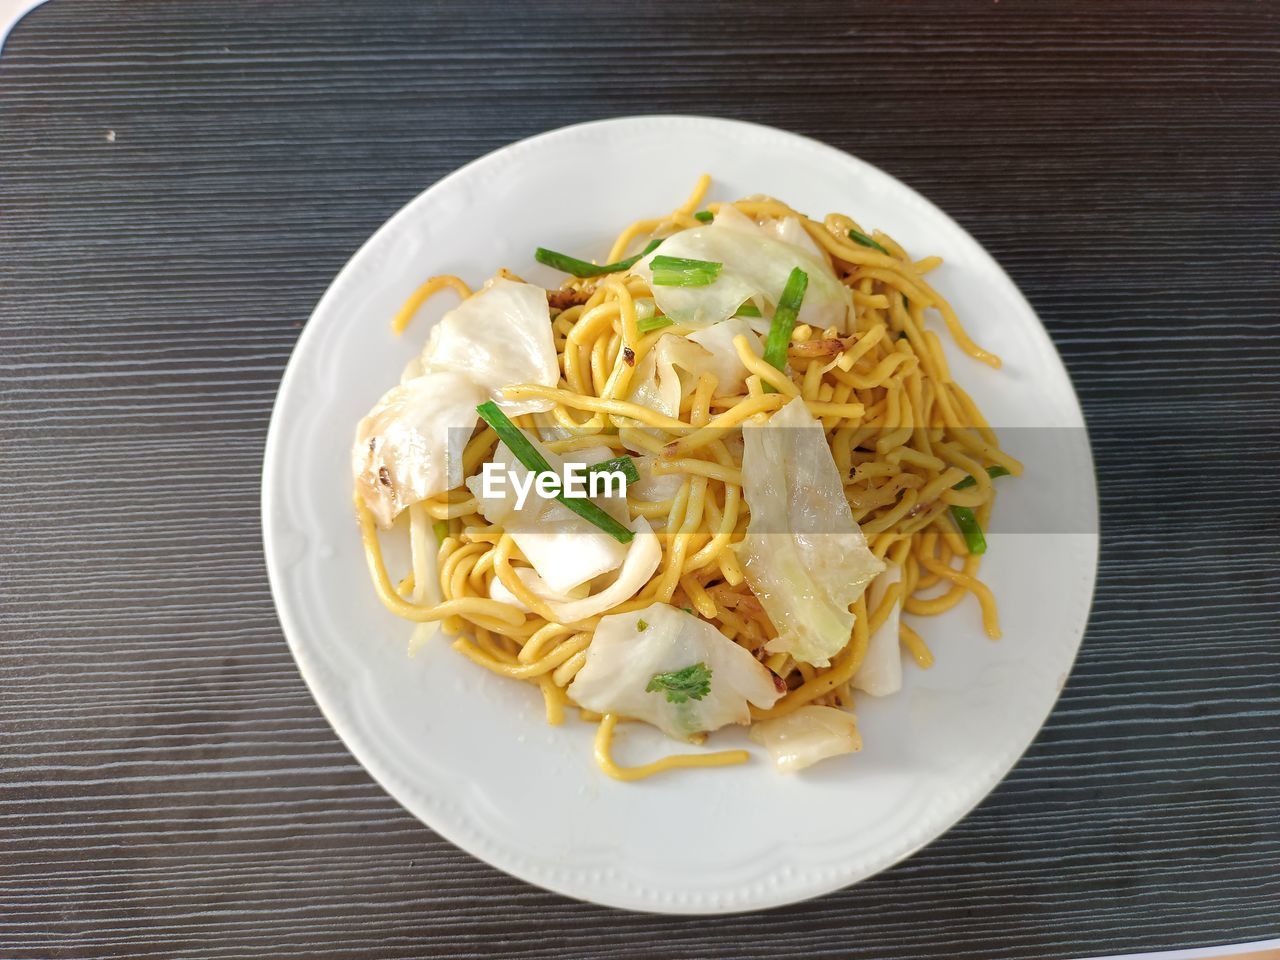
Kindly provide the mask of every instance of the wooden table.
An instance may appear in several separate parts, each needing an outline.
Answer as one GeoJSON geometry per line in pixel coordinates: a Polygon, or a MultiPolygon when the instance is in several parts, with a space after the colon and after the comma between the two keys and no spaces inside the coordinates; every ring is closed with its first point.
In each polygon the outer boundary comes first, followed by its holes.
{"type": "Polygon", "coordinates": [[[1277,477],[1280,22],[1276,5],[1198,3],[630,4],[255,2],[50,2],[17,27],[0,64],[0,958],[169,957],[1047,958],[1280,936],[1280,668],[1277,477]],[[331,277],[366,236],[408,199],[459,164],[510,141],[575,121],[639,112],[697,112],[763,121],[832,142],[901,177],[952,213],[1007,267],[1047,323],[1079,389],[1093,435],[1104,515],[1099,595],[1079,663],[1044,733],[1009,778],[961,825],[895,870],[815,902],[762,914],[699,919],[630,915],[572,902],[501,875],[424,829],[376,787],[331,733],[295,670],[272,609],[259,545],[259,474],[266,424],[281,372],[301,326],[331,277]]]}

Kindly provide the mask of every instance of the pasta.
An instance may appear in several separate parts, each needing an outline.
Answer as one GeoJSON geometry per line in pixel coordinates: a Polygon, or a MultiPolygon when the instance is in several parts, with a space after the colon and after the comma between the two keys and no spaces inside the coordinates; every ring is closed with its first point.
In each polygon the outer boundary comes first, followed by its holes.
{"type": "MultiPolygon", "coordinates": [[[[936,257],[915,260],[889,236],[837,213],[815,221],[770,197],[704,205],[710,178],[703,176],[688,199],[668,216],[634,222],[620,233],[605,262],[547,292],[546,321],[530,320],[521,335],[535,343],[548,334],[555,361],[531,364],[532,347],[504,364],[528,379],[480,386],[547,460],[625,458],[643,477],[611,511],[615,541],[577,516],[555,514],[558,533],[532,538],[553,520],[478,494],[476,482],[488,463],[518,468],[502,423],[480,422],[450,449],[450,479],[437,459],[429,471],[403,461],[404,450],[421,451],[424,427],[398,448],[394,430],[359,434],[355,506],[375,591],[391,612],[416,623],[413,645],[429,642],[434,623],[473,664],[540,689],[551,725],[574,713],[599,725],[594,750],[603,772],[628,781],[675,768],[743,763],[747,750],[682,753],[630,768],[612,759],[612,744],[619,721],[643,718],[692,743],[721,723],[790,720],[764,739],[783,770],[859,746],[851,715],[856,694],[885,695],[898,688],[903,655],[926,670],[935,658],[922,633],[900,615],[935,616],[973,598],[988,637],[1001,636],[995,598],[978,574],[998,476],[1021,474],[968,394],[953,380],[937,333],[925,320],[932,310],[961,351],[997,370],[1001,361],[970,339],[954,312],[925,277],[941,263],[936,257]],[[830,530],[791,531],[769,521],[812,506],[825,484],[834,485],[830,530]],[[391,534],[409,533],[412,567],[398,583],[386,568],[377,529],[396,517],[391,534]],[[763,462],[779,458],[792,490],[768,507],[763,462]],[[619,677],[645,656],[651,671],[619,701],[619,677]],[[551,582],[565,565],[534,552],[554,549],[576,565],[561,584],[551,582]],[[663,257],[664,250],[714,253],[721,258],[663,257]],[[798,273],[808,282],[791,310],[798,273]],[[792,558],[788,570],[770,569],[778,556],[792,558]],[[627,701],[629,712],[594,707],[627,701]]],[[[426,299],[445,289],[476,305],[479,297],[517,296],[522,279],[504,270],[482,292],[451,275],[429,279],[393,320],[401,333],[426,299]]],[[[465,348],[489,363],[501,344],[449,345],[447,371],[432,374],[433,344],[406,377],[456,375],[465,348]]]]}

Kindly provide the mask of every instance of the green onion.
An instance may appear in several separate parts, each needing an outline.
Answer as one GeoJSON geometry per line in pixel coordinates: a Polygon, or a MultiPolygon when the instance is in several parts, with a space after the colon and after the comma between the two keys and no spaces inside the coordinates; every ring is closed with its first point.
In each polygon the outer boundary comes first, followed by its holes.
{"type": "Polygon", "coordinates": [[[649,243],[641,253],[614,263],[602,265],[593,264],[571,256],[540,247],[535,250],[535,258],[538,262],[581,278],[593,277],[626,270],[630,268],[644,256],[656,249],[661,243],[662,239],[655,239],[649,243]]]}
{"type": "MultiPolygon", "coordinates": [[[[808,278],[805,272],[798,267],[791,271],[780,298],[772,320],[763,355],[764,361],[779,370],[785,372],[787,351],[800,307],[807,288],[808,278]]],[[[766,383],[763,392],[777,392],[772,386],[766,383]]]]}
{"type": "MultiPolygon", "coordinates": [[[[991,479],[1012,475],[1004,466],[997,466],[988,467],[986,472],[991,479]]],[[[968,488],[976,485],[976,480],[971,476],[963,479],[954,485],[952,489],[959,490],[968,488]]]]}
{"type": "MultiPolygon", "coordinates": [[[[965,539],[968,552],[972,555],[985,554],[987,545],[984,534],[971,508],[953,505],[949,508],[953,520],[965,539]]],[[[1010,475],[1010,471],[1002,466],[996,465],[987,468],[987,473],[991,479],[1010,475]]],[[[976,480],[971,476],[963,479],[952,487],[957,490],[964,489],[976,485],[976,480]]]]}
{"type": "Polygon", "coordinates": [[[443,520],[434,521],[432,529],[437,541],[442,544],[449,535],[449,525],[448,520],[443,520]]]}
{"type": "Polygon", "coordinates": [[[631,457],[624,455],[591,465],[586,467],[586,473],[618,471],[622,472],[629,483],[639,483],[640,477],[635,462],[631,457]]]}
{"type": "Polygon", "coordinates": [[[658,286],[687,287],[701,287],[710,285],[717,277],[722,267],[721,263],[694,259],[671,257],[656,255],[649,264],[653,272],[653,285],[658,286]]]}
{"type": "Polygon", "coordinates": [[[874,249],[888,256],[892,256],[888,250],[870,237],[854,229],[849,229],[848,234],[849,238],[862,246],[874,249]]]}
{"type": "Polygon", "coordinates": [[[671,318],[667,316],[656,316],[645,319],[638,320],[637,325],[639,333],[645,334],[673,325],[675,321],[671,318]]]}
{"type": "MultiPolygon", "coordinates": [[[[538,450],[493,401],[487,401],[476,408],[479,415],[495,432],[521,464],[534,473],[552,472],[550,465],[538,450]]],[[[555,498],[569,509],[622,543],[629,543],[634,537],[633,533],[589,499],[565,497],[562,490],[555,498]]]]}
{"type": "Polygon", "coordinates": [[[694,214],[694,218],[700,222],[705,223],[711,223],[714,217],[712,212],[708,210],[703,210],[694,214]]]}
{"type": "Polygon", "coordinates": [[[950,506],[950,512],[953,520],[964,537],[969,555],[979,555],[985,553],[987,546],[983,532],[972,509],[959,506],[950,506]]]}
{"type": "Polygon", "coordinates": [[[761,311],[752,302],[746,302],[737,309],[735,316],[753,318],[758,318],[762,316],[761,311]]]}

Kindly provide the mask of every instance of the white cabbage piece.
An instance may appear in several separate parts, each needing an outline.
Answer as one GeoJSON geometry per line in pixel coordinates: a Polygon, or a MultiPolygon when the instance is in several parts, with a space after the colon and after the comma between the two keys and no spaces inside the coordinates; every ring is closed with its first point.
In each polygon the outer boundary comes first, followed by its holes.
{"type": "Polygon", "coordinates": [[[628,485],[628,495],[630,499],[642,502],[659,502],[672,499],[677,496],[686,477],[684,473],[656,473],[653,466],[661,460],[656,457],[643,455],[631,457],[637,468],[640,480],[628,485]]]}
{"type": "Polygon", "coordinates": [[[743,493],[751,515],[745,539],[735,547],[747,580],[780,635],[766,646],[772,652],[789,652],[796,660],[823,667],[849,642],[855,617],[849,608],[884,566],[871,552],[849,509],[840,477],[820,423],[810,415],[802,398],[796,398],[780,409],[763,425],[748,423],[743,425],[743,493]]]}
{"type": "Polygon", "coordinates": [[[401,375],[400,382],[403,385],[420,376],[425,372],[422,364],[421,355],[414,357],[408,362],[401,375]]]}
{"type": "Polygon", "coordinates": [[[778,770],[789,773],[798,771],[828,757],[860,751],[862,744],[854,714],[833,707],[817,705],[806,705],[785,716],[758,722],[752,726],[749,737],[768,749],[778,770]]]}
{"type": "Polygon", "coordinates": [[[554,387],[559,381],[559,366],[554,345],[546,291],[539,287],[498,277],[446,314],[432,330],[420,360],[425,369],[450,370],[464,374],[481,387],[511,416],[550,410],[554,404],[545,400],[504,400],[501,390],[508,385],[528,383],[554,387]]]}
{"type": "Polygon", "coordinates": [[[660,337],[652,348],[641,359],[633,374],[626,400],[678,419],[683,394],[694,387],[698,374],[712,366],[713,357],[704,347],[681,336],[667,334],[660,337]],[[687,380],[682,380],[680,369],[691,375],[687,380]]]}
{"type": "Polygon", "coordinates": [[[585,663],[566,692],[572,700],[586,709],[649,722],[673,738],[682,739],[732,723],[750,723],[749,703],[761,708],[771,707],[780,695],[771,673],[746,650],[720,633],[713,625],[666,603],[656,603],[640,610],[610,615],[599,620],[585,663]],[[710,672],[708,692],[700,698],[671,703],[665,691],[646,691],[655,675],[673,673],[701,663],[710,672]]]}
{"type": "MultiPolygon", "coordinates": [[[[895,604],[885,622],[871,634],[865,658],[852,679],[853,686],[879,698],[896,692],[902,687],[902,660],[899,634],[901,603],[900,599],[895,604]]],[[[872,581],[866,592],[868,616],[880,606],[890,586],[901,581],[901,567],[891,564],[872,581]]]]}
{"type": "Polygon", "coordinates": [[[533,416],[538,439],[546,443],[569,439],[573,439],[577,434],[569,428],[561,425],[552,414],[545,412],[535,412],[533,416]]]}
{"type": "Polygon", "coordinates": [[[703,368],[717,377],[717,386],[713,396],[733,396],[743,393],[749,372],[739,357],[733,343],[734,337],[745,335],[753,352],[758,356],[763,356],[763,345],[746,318],[733,317],[689,334],[687,339],[703,347],[710,355],[703,368]]]}
{"type": "Polygon", "coordinates": [[[397,514],[410,505],[462,485],[462,452],[478,420],[476,406],[485,401],[486,393],[463,374],[436,370],[411,379],[387,392],[358,424],[352,452],[352,467],[357,490],[381,526],[389,527],[397,514]]]}
{"type": "MultiPolygon", "coordinates": [[[[489,522],[502,527],[509,534],[552,593],[558,596],[567,596],[576,586],[621,567],[629,548],[556,500],[540,497],[532,487],[523,505],[517,510],[515,485],[510,479],[503,485],[501,497],[483,497],[483,476],[478,473],[466,480],[466,485],[479,501],[479,511],[489,522]]],[[[498,443],[491,460],[523,485],[530,473],[504,444],[498,443]]],[[[631,524],[625,497],[598,497],[595,502],[623,525],[631,524]]],[[[610,458],[610,451],[603,447],[591,451],[575,451],[567,462],[591,464],[610,458]]],[[[566,461],[530,437],[555,473],[562,474],[566,461]]]]}
{"type": "MultiPolygon", "coordinates": [[[[525,586],[536,596],[548,602],[564,602],[583,599],[590,594],[590,583],[584,583],[576,587],[567,594],[561,594],[553,591],[532,567],[515,567],[515,573],[525,586]]],[[[495,577],[490,584],[489,592],[490,598],[511,605],[526,613],[532,612],[530,607],[510,590],[501,579],[495,577]]]]}
{"type": "Polygon", "coordinates": [[[797,218],[788,216],[781,218],[770,218],[759,223],[760,229],[770,236],[800,248],[815,258],[825,263],[826,257],[816,243],[797,218]]]}
{"type": "Polygon", "coordinates": [[[644,321],[652,319],[657,313],[655,301],[651,298],[636,298],[633,302],[636,315],[638,321],[644,321]]]}
{"type": "Polygon", "coordinates": [[[665,239],[660,247],[633,266],[632,272],[650,282],[655,301],[665,314],[682,323],[704,326],[727,319],[748,299],[760,298],[775,307],[793,268],[800,267],[810,278],[798,320],[822,329],[831,326],[848,333],[852,301],[849,290],[835,277],[826,261],[797,245],[777,238],[727,204],[711,224],[683,231],[665,239]],[[720,262],[723,266],[715,281],[704,287],[652,286],[651,260],[657,255],[720,262]]]}
{"type": "Polygon", "coordinates": [[[648,582],[658,568],[662,555],[662,548],[658,538],[645,518],[638,517],[628,525],[635,535],[626,548],[626,555],[616,577],[600,590],[580,599],[568,598],[549,604],[558,622],[566,624],[588,619],[630,599],[648,582]]]}
{"type": "MultiPolygon", "coordinates": [[[[516,575],[535,595],[547,601],[557,623],[568,624],[588,619],[630,599],[651,579],[661,560],[662,550],[657,536],[643,517],[638,517],[629,525],[635,536],[625,548],[625,557],[615,578],[603,584],[593,583],[590,588],[593,592],[584,591],[585,583],[566,593],[555,591],[534,569],[526,567],[516,568],[516,575]]],[[[527,612],[528,608],[496,577],[490,588],[491,598],[508,602],[527,612]]]]}

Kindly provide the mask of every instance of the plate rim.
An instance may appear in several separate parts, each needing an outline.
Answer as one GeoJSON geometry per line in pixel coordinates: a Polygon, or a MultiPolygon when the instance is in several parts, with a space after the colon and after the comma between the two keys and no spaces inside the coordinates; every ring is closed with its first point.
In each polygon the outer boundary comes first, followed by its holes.
{"type": "Polygon", "coordinates": [[[1097,476],[1087,424],[1071,374],[1041,318],[1003,267],[967,230],[917,190],[887,172],[850,153],[816,139],[776,127],[742,120],[693,114],[641,114],[594,120],[560,127],[502,145],[454,169],[410,198],[365,239],[342,265],[317,302],[292,349],[273,404],[264,447],[261,495],[261,518],[264,557],[274,607],[289,649],[308,689],[330,727],[366,773],[414,818],[470,855],[503,872],[538,887],[573,899],[636,912],[696,915],[732,914],[777,907],[813,898],[858,883],[910,857],[959,824],[1011,773],[1042,732],[1078,659],[1096,594],[1101,538],[1097,476]],[[296,358],[319,332],[312,320],[324,312],[351,280],[353,268],[380,237],[458,179],[514,150],[527,150],[543,142],[575,137],[587,131],[654,124],[670,126],[699,124],[796,140],[827,155],[831,162],[863,168],[909,192],[930,214],[949,224],[995,273],[1034,322],[1062,371],[1069,389],[1070,410],[1083,433],[1092,498],[1087,498],[1098,526],[1092,534],[1087,595],[1080,632],[1075,636],[1061,685],[1048,701],[1034,728],[1017,752],[995,764],[968,801],[954,808],[945,823],[905,848],[896,848],[876,863],[852,869],[834,883],[779,888],[741,903],[690,902],[603,895],[593,897],[591,889],[566,889],[532,869],[482,850],[432,811],[423,811],[376,754],[363,749],[364,736],[354,718],[346,716],[325,684],[303,637],[283,584],[281,549],[272,532],[273,503],[282,442],[284,400],[300,375],[296,358]]]}

